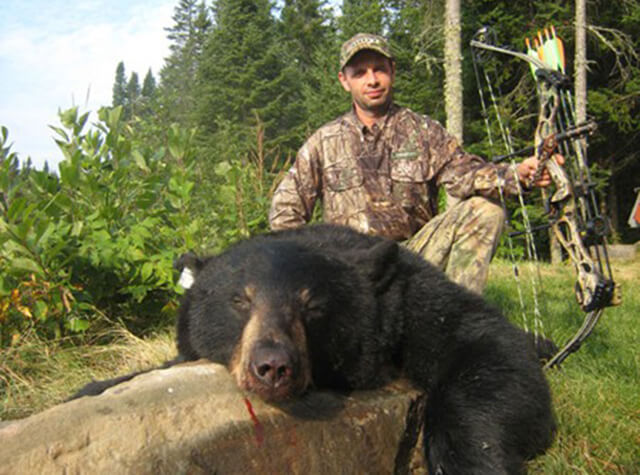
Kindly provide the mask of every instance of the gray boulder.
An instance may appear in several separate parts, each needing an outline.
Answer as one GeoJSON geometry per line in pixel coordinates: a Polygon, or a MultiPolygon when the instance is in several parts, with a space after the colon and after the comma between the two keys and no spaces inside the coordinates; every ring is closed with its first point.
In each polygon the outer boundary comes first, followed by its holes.
{"type": "Polygon", "coordinates": [[[277,407],[265,404],[253,395],[241,392],[223,366],[201,361],[147,373],[110,389],[100,396],[83,398],[58,405],[33,416],[4,425],[0,430],[0,474],[99,474],[103,473],[142,474],[358,474],[425,473],[418,440],[425,401],[423,394],[400,381],[379,390],[344,394],[313,392],[301,399],[277,407]]]}

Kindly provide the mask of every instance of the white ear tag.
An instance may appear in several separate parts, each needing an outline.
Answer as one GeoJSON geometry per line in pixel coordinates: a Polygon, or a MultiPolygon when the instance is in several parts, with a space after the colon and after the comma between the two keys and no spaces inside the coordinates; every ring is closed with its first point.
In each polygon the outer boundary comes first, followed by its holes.
{"type": "Polygon", "coordinates": [[[184,288],[185,289],[190,289],[193,284],[195,280],[195,279],[194,275],[191,269],[187,267],[185,267],[182,272],[179,279],[178,284],[184,288]]]}

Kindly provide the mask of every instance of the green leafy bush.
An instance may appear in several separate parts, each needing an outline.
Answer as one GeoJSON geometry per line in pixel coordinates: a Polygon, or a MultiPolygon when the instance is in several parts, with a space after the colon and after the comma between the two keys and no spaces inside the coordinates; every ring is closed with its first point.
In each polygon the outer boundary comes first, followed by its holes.
{"type": "Polygon", "coordinates": [[[76,108],[60,113],[62,127],[55,127],[57,142],[64,155],[57,176],[44,171],[30,170],[25,174],[18,170],[17,159],[6,146],[7,134],[3,128],[1,148],[0,181],[0,304],[1,345],[9,344],[25,331],[34,330],[49,337],[86,330],[97,316],[104,313],[136,326],[147,326],[160,315],[175,294],[172,264],[177,254],[194,247],[201,227],[198,219],[193,217],[191,194],[194,184],[194,131],[181,130],[176,126],[170,127],[162,139],[165,145],[154,149],[141,145],[135,125],[122,120],[122,108],[100,109],[98,122],[91,129],[86,128],[89,113],[80,115],[76,108]]]}

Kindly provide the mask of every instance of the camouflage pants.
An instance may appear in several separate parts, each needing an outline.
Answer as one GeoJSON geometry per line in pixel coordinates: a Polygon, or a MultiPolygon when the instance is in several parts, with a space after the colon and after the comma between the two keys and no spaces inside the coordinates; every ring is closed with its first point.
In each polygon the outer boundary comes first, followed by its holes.
{"type": "Polygon", "coordinates": [[[497,247],[504,224],[504,212],[500,205],[481,197],[473,197],[459,202],[434,218],[419,230],[415,235],[405,242],[407,248],[420,255],[428,261],[445,272],[453,281],[479,294],[483,292],[488,276],[489,265],[497,247]]]}

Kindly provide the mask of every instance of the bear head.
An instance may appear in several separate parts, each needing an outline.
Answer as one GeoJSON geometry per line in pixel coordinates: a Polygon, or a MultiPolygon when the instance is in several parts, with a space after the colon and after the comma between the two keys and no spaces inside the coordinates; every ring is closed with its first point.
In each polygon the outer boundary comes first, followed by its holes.
{"type": "Polygon", "coordinates": [[[340,365],[346,365],[342,347],[358,348],[360,335],[350,329],[362,315],[376,313],[376,294],[386,285],[398,252],[396,243],[386,241],[370,248],[334,253],[313,248],[294,241],[271,239],[254,239],[235,246],[218,256],[207,259],[200,269],[194,269],[196,274],[194,285],[188,292],[188,311],[179,317],[188,319],[188,324],[179,325],[178,341],[185,341],[197,356],[225,364],[241,389],[253,392],[266,401],[279,401],[300,395],[317,379],[340,378],[340,365]],[[188,334],[180,335],[181,327],[188,334]]]}

